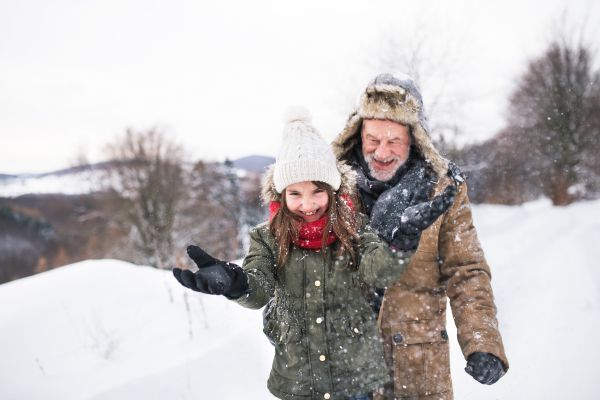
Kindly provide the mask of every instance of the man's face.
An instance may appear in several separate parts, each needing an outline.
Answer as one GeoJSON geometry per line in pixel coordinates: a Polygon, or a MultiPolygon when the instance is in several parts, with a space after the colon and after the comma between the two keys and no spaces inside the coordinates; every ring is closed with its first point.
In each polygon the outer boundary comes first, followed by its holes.
{"type": "Polygon", "coordinates": [[[408,157],[411,140],[408,127],[388,120],[378,120],[372,119],[363,121],[362,132],[362,148],[364,157],[370,169],[371,174],[378,180],[386,181],[392,178],[396,172],[404,163],[408,157]]]}

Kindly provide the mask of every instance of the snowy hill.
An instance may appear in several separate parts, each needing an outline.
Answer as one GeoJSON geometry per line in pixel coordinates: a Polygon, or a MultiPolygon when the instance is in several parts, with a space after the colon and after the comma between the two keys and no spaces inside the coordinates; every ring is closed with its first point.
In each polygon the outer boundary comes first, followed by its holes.
{"type": "Polygon", "coordinates": [[[248,156],[232,161],[234,168],[241,169],[258,173],[264,173],[267,167],[271,164],[275,162],[275,158],[271,157],[263,156],[248,156]]]}
{"type": "MultiPolygon", "coordinates": [[[[262,334],[261,312],[245,309],[222,298],[196,294],[181,287],[168,272],[112,260],[89,260],[9,283],[0,285],[0,399],[31,400],[56,400],[261,399],[273,398],[265,388],[274,350],[262,334]]],[[[600,241],[600,201],[574,204],[564,208],[552,207],[548,201],[542,200],[516,207],[498,206],[473,206],[474,220],[493,273],[492,282],[499,310],[500,327],[511,366],[509,373],[494,386],[481,386],[463,371],[465,362],[455,340],[456,330],[449,320],[452,370],[456,399],[597,399],[595,383],[600,376],[595,360],[600,358],[596,337],[600,329],[600,270],[595,247],[600,241]]]]}
{"type": "Polygon", "coordinates": [[[0,286],[0,399],[33,399],[149,399],[194,398],[219,399],[238,398],[263,399],[268,397],[263,371],[269,371],[271,346],[262,335],[260,312],[249,311],[222,298],[198,295],[180,286],[168,272],[112,260],[90,260],[61,268],[0,286]],[[225,381],[227,376],[239,376],[240,385],[225,384],[223,388],[215,382],[225,381]]]}
{"type": "MultiPolygon", "coordinates": [[[[0,174],[0,197],[15,197],[27,194],[63,194],[67,195],[86,194],[95,190],[93,181],[97,181],[96,172],[76,167],[67,169],[43,174],[26,174],[12,175],[0,174]]],[[[245,176],[247,170],[262,173],[267,166],[275,161],[273,157],[257,156],[249,156],[231,161],[238,172],[239,177],[245,176]]],[[[105,167],[106,163],[100,163],[93,166],[94,169],[105,167]]]]}
{"type": "Polygon", "coordinates": [[[40,174],[5,175],[0,177],[0,197],[15,197],[26,194],[55,194],[60,193],[68,195],[81,194],[89,193],[93,190],[90,178],[91,171],[84,171],[74,168],[50,173],[40,174]]]}

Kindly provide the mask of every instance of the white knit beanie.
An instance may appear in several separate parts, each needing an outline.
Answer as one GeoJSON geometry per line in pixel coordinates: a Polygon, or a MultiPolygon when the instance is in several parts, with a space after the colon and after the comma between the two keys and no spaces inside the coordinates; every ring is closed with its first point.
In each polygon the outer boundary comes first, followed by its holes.
{"type": "Polygon", "coordinates": [[[311,123],[312,118],[308,110],[302,106],[292,106],[285,111],[282,122],[286,123],[283,134],[283,142],[276,160],[274,175],[275,190],[280,194],[288,186],[295,183],[306,181],[319,181],[329,184],[334,190],[338,190],[341,184],[341,175],[337,168],[336,159],[331,147],[311,123]]]}

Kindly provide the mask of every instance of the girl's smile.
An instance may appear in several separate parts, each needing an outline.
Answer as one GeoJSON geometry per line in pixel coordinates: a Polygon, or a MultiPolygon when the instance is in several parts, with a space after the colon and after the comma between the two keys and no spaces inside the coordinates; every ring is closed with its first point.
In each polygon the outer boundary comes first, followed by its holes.
{"type": "Polygon", "coordinates": [[[300,213],[306,216],[311,216],[315,214],[318,210],[318,209],[312,212],[304,212],[300,211],[300,213]]]}

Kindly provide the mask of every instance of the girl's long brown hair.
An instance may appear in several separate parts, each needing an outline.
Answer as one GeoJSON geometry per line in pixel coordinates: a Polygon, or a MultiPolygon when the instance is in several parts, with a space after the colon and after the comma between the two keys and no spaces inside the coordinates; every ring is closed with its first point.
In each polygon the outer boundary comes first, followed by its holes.
{"type": "MultiPolygon", "coordinates": [[[[335,254],[337,258],[349,255],[347,259],[345,269],[351,258],[355,269],[357,264],[356,259],[356,248],[363,245],[357,230],[357,222],[354,213],[334,191],[330,185],[319,181],[313,181],[312,183],[327,193],[329,201],[328,207],[325,213],[327,220],[323,230],[321,250],[327,264],[331,266],[326,258],[326,241],[330,232],[334,232],[338,239],[332,244],[336,246],[335,254]]],[[[269,231],[279,244],[279,254],[277,262],[277,269],[282,268],[289,256],[292,244],[298,244],[300,223],[304,220],[290,211],[286,203],[286,194],[285,189],[282,194],[281,207],[269,221],[269,231]]]]}

